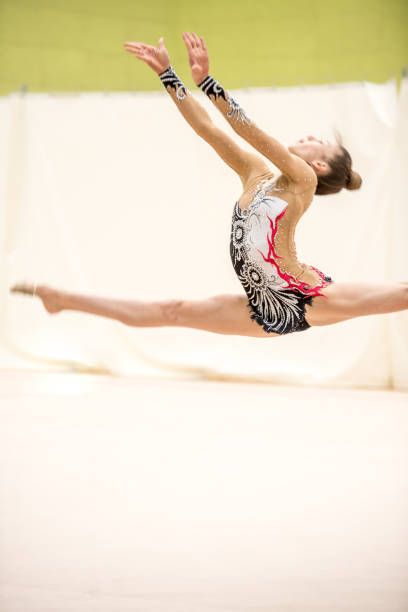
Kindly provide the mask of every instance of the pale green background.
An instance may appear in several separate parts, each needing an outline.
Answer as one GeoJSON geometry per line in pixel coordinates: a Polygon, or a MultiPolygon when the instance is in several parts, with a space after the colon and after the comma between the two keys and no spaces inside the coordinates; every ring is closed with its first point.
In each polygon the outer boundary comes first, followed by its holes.
{"type": "Polygon", "coordinates": [[[0,95],[19,90],[25,84],[29,91],[112,91],[161,89],[160,82],[151,70],[123,50],[123,40],[140,40],[153,44],[163,35],[175,69],[187,85],[192,86],[182,35],[183,30],[196,31],[206,39],[210,51],[211,73],[229,88],[252,86],[294,85],[366,80],[383,82],[393,77],[400,78],[401,70],[408,65],[408,0],[290,0],[286,3],[262,0],[169,0],[23,0],[0,0],[0,95]]]}

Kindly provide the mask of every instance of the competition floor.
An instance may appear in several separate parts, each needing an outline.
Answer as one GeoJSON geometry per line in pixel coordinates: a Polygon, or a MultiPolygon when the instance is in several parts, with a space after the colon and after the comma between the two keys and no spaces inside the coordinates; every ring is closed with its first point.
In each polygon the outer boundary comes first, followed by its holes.
{"type": "Polygon", "coordinates": [[[0,370],[1,549],[0,612],[272,612],[407,612],[408,603],[408,393],[360,391],[155,379],[130,379],[105,376],[0,370]]]}

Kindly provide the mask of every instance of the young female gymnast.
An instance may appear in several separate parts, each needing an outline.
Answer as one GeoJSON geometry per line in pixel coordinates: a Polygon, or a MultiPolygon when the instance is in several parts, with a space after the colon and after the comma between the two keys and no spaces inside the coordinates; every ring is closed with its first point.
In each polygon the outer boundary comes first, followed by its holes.
{"type": "Polygon", "coordinates": [[[230,249],[233,266],[247,295],[220,295],[203,300],[172,300],[149,302],[110,299],[69,293],[45,285],[17,284],[10,291],[39,296],[49,314],[72,309],[115,319],[132,326],[175,326],[195,328],[217,333],[259,337],[272,337],[366,315],[408,310],[408,282],[368,283],[336,283],[317,269],[299,262],[296,255],[294,236],[296,225],[309,206],[315,194],[324,195],[337,192],[343,188],[359,189],[362,178],[351,169],[351,156],[341,144],[318,140],[312,136],[299,140],[287,148],[260,129],[222,86],[209,75],[209,58],[204,39],[194,34],[184,33],[183,38],[188,52],[193,80],[207,95],[236,132],[282,172],[275,180],[269,168],[260,156],[243,150],[225,133],[214,124],[207,113],[175,74],[162,38],[156,47],[139,42],[125,42],[125,49],[154,69],[182,115],[192,127],[240,177],[244,191],[233,209],[230,249]]]}

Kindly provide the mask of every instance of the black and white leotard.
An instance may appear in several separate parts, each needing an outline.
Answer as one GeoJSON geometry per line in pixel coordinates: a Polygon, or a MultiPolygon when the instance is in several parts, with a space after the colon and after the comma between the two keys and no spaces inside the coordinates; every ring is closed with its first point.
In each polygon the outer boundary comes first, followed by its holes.
{"type": "MultiPolygon", "coordinates": [[[[314,277],[320,280],[320,284],[313,286],[300,280],[301,272],[296,276],[285,271],[285,249],[281,250],[281,256],[277,252],[277,235],[289,206],[287,202],[276,196],[266,195],[266,188],[261,184],[248,207],[241,209],[237,201],[233,213],[230,247],[231,258],[236,273],[247,295],[252,318],[267,332],[282,334],[305,330],[310,327],[305,317],[305,304],[312,304],[313,297],[324,295],[319,291],[333,281],[316,268],[298,262],[294,252],[291,259],[297,263],[299,270],[314,270],[314,277]]],[[[268,190],[272,189],[269,183],[268,190]]]]}

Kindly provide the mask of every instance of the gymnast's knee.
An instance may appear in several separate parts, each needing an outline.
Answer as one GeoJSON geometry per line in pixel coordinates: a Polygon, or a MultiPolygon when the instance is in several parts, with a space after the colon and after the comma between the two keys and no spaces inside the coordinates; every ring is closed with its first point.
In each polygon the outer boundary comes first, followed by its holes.
{"type": "Polygon", "coordinates": [[[158,302],[158,306],[160,313],[160,318],[163,326],[176,326],[181,324],[182,314],[182,308],[184,304],[184,300],[180,299],[171,299],[158,302]]]}

